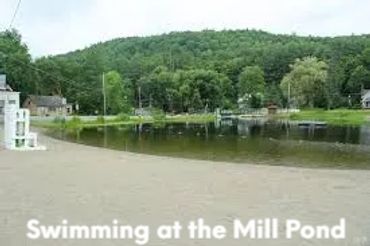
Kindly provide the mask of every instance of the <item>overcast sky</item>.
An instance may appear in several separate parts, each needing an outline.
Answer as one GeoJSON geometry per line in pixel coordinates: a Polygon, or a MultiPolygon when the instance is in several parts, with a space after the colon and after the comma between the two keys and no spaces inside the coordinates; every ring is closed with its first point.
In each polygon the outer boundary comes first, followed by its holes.
{"type": "MultiPolygon", "coordinates": [[[[116,37],[139,36],[145,36],[175,31],[213,29],[219,30],[226,29],[239,29],[254,28],[276,33],[296,33],[300,35],[313,35],[328,36],[370,33],[370,0],[228,0],[84,0],[22,0],[19,11],[14,22],[13,26],[20,31],[33,56],[37,56],[62,53],[85,47],[96,42],[109,40],[116,37]]],[[[17,4],[18,0],[0,0],[0,31],[8,28],[17,4]]]]}

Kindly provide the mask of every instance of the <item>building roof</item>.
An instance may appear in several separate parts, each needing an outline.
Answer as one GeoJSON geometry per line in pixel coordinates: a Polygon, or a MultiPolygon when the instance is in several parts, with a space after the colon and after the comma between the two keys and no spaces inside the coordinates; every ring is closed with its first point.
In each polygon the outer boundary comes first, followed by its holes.
{"type": "Polygon", "coordinates": [[[59,107],[66,106],[67,104],[66,99],[60,96],[44,96],[30,95],[29,98],[31,101],[39,107],[59,107]]]}

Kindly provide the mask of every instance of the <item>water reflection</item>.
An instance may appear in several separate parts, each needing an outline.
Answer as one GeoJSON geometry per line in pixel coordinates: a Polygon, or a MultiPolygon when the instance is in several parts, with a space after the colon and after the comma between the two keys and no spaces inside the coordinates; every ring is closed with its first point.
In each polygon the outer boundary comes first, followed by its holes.
{"type": "Polygon", "coordinates": [[[368,127],[362,126],[360,129],[360,138],[359,143],[365,145],[370,145],[370,127],[368,127]]]}
{"type": "Polygon", "coordinates": [[[324,126],[316,127],[303,127],[294,122],[284,121],[270,121],[266,119],[255,119],[251,120],[235,120],[217,121],[213,123],[199,124],[186,123],[182,124],[142,124],[138,125],[83,129],[76,132],[60,132],[52,133],[55,137],[90,145],[128,151],[152,154],[184,157],[189,158],[206,159],[220,161],[247,162],[277,165],[284,165],[322,167],[370,168],[370,130],[369,126],[353,127],[324,126]]]}
{"type": "MultiPolygon", "coordinates": [[[[309,125],[311,126],[302,125],[298,122],[282,121],[273,121],[265,119],[256,119],[254,120],[242,120],[233,123],[237,126],[238,134],[244,136],[254,137],[271,138],[276,139],[316,141],[323,142],[345,143],[356,144],[363,144],[368,145],[370,136],[370,126],[362,126],[358,127],[350,126],[343,127],[337,126],[309,125]]],[[[226,122],[227,127],[231,125],[230,122],[226,122]]],[[[221,126],[224,122],[220,122],[221,126]]]]}

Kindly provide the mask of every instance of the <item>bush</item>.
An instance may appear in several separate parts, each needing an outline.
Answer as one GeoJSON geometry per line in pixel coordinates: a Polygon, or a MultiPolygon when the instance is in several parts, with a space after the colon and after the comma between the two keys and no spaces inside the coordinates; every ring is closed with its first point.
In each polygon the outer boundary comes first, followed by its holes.
{"type": "Polygon", "coordinates": [[[99,115],[96,120],[96,122],[100,124],[104,124],[105,123],[105,119],[104,116],[99,115]]]}
{"type": "Polygon", "coordinates": [[[116,120],[120,122],[124,121],[128,121],[130,120],[130,116],[129,115],[124,113],[121,113],[117,115],[116,120]]]}
{"type": "Polygon", "coordinates": [[[166,118],[166,116],[164,112],[162,111],[164,110],[156,109],[152,109],[151,112],[152,118],[156,121],[164,121],[166,118]]]}
{"type": "Polygon", "coordinates": [[[77,116],[72,116],[74,117],[70,120],[66,122],[66,128],[76,128],[80,127],[82,122],[80,118],[77,116]]]}
{"type": "Polygon", "coordinates": [[[53,119],[53,123],[58,124],[65,124],[66,122],[65,118],[63,117],[58,116],[53,119]]]}

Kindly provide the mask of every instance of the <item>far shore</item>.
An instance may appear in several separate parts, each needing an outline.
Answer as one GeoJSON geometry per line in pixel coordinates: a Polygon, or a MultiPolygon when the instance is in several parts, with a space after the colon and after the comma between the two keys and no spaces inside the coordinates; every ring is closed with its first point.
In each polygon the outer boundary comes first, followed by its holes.
{"type": "Polygon", "coordinates": [[[101,116],[80,116],[54,117],[56,116],[41,117],[39,116],[31,118],[31,125],[36,127],[47,128],[82,128],[91,127],[112,126],[121,125],[144,124],[150,124],[154,123],[158,124],[171,123],[204,123],[213,122],[216,118],[214,114],[210,113],[204,114],[189,114],[167,115],[162,115],[158,118],[149,116],[133,116],[125,115],[124,119],[119,115],[117,116],[111,115],[103,117],[101,116]]]}
{"type": "MultiPolygon", "coordinates": [[[[214,113],[194,114],[190,114],[182,113],[184,114],[170,115],[172,114],[165,115],[165,114],[153,117],[149,116],[142,116],[118,115],[98,116],[72,115],[64,117],[52,116],[35,116],[31,117],[31,124],[36,127],[49,128],[78,128],[97,127],[122,125],[145,124],[186,123],[205,123],[214,122],[217,118],[214,113]]],[[[318,121],[326,123],[330,125],[343,126],[349,126],[370,125],[370,110],[364,110],[338,109],[334,110],[314,109],[304,109],[299,112],[291,113],[282,113],[270,115],[265,115],[270,119],[296,121],[318,121]]]]}
{"type": "MultiPolygon", "coordinates": [[[[177,241],[160,241],[153,237],[149,245],[275,245],[303,245],[307,242],[311,245],[360,245],[370,233],[369,217],[370,211],[370,171],[350,170],[329,170],[247,165],[154,156],[110,150],[70,143],[50,138],[41,134],[40,138],[41,144],[46,145],[49,150],[38,152],[17,152],[0,149],[0,199],[1,203],[0,216],[1,225],[0,234],[0,245],[16,246],[21,245],[40,246],[52,244],[47,240],[39,240],[31,241],[26,238],[26,224],[28,220],[35,218],[46,224],[58,224],[64,218],[74,223],[87,224],[108,223],[114,219],[133,224],[159,225],[179,220],[185,222],[203,217],[208,223],[230,226],[233,219],[249,220],[247,219],[272,217],[281,219],[294,218],[310,224],[337,224],[340,218],[347,218],[347,236],[345,240],[336,241],[326,240],[307,241],[296,237],[291,240],[238,240],[228,239],[217,241],[192,241],[184,237],[177,241]]],[[[74,241],[72,245],[119,245],[132,243],[118,240],[112,241],[93,241],[74,241]]],[[[57,240],[55,244],[65,245],[65,242],[57,240]]]]}

